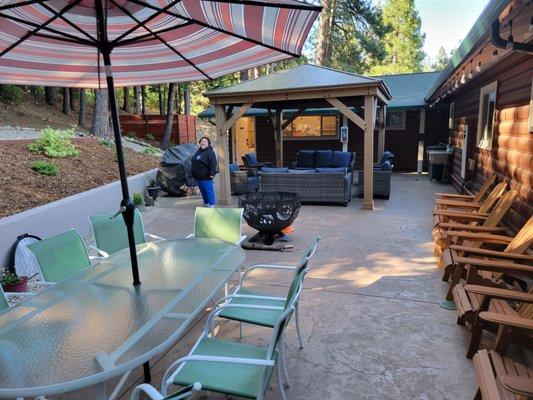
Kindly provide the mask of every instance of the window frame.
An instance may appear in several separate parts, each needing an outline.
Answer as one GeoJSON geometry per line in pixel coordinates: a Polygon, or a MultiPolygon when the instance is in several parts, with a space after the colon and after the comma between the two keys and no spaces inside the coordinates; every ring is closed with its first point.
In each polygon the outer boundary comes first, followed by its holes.
{"type": "Polygon", "coordinates": [[[387,109],[387,111],[385,117],[385,128],[387,131],[392,130],[396,130],[400,131],[406,129],[406,109],[394,110],[387,109]],[[401,113],[402,117],[402,123],[401,127],[392,127],[388,125],[387,120],[387,116],[393,113],[401,113]]]}
{"type": "Polygon", "coordinates": [[[476,147],[488,151],[492,150],[495,125],[495,120],[497,105],[497,91],[498,81],[495,81],[482,87],[480,90],[478,110],[478,114],[476,142],[476,147]],[[490,143],[482,143],[485,127],[489,125],[491,121],[490,143]],[[491,99],[490,98],[492,93],[494,93],[494,107],[492,115],[492,121],[487,120],[489,112],[488,109],[491,99]]]}
{"type": "MultiPolygon", "coordinates": [[[[319,115],[303,115],[299,117],[320,117],[320,136],[287,136],[282,133],[282,137],[284,141],[291,140],[339,140],[339,119],[337,115],[326,114],[326,115],[323,114],[319,115]],[[322,122],[324,117],[331,117],[335,118],[335,135],[323,135],[323,124],[322,122]]],[[[292,129],[294,121],[289,125],[292,133],[292,129]]]]}

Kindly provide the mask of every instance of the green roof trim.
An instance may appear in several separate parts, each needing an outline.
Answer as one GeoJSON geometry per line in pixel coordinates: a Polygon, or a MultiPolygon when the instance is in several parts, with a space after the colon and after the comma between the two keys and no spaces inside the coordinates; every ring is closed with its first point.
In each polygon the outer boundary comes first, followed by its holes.
{"type": "Polygon", "coordinates": [[[454,53],[450,62],[442,72],[437,80],[429,89],[425,97],[428,101],[432,96],[463,61],[463,60],[469,56],[472,51],[478,44],[490,31],[491,24],[495,21],[509,4],[511,0],[492,0],[487,5],[478,18],[458,48],[454,53]]]}

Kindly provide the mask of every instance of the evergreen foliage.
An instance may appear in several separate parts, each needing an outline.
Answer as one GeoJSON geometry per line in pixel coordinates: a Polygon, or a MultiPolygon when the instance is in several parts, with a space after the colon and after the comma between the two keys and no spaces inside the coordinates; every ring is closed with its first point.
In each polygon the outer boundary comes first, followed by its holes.
{"type": "Polygon", "coordinates": [[[33,162],[31,166],[31,169],[44,175],[51,176],[55,176],[58,174],[59,170],[58,166],[52,163],[40,160],[33,162]]]}

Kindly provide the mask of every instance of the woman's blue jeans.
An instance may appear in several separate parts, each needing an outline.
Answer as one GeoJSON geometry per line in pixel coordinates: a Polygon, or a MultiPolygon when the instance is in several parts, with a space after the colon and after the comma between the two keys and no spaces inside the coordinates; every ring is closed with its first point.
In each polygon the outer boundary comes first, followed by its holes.
{"type": "Polygon", "coordinates": [[[209,205],[210,207],[214,207],[216,202],[215,197],[214,184],[212,180],[198,180],[196,181],[202,195],[204,205],[209,205]]]}

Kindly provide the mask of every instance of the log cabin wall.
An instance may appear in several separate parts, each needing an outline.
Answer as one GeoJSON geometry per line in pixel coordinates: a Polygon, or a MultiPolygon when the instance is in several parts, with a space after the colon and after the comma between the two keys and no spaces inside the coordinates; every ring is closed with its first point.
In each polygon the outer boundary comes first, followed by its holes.
{"type": "Polygon", "coordinates": [[[451,181],[455,188],[460,191],[463,183],[460,173],[464,126],[468,126],[468,158],[474,158],[476,162],[474,185],[479,187],[487,177],[494,173],[498,176],[498,179],[507,181],[511,188],[515,189],[520,193],[504,221],[508,226],[517,231],[533,213],[533,133],[529,132],[528,122],[532,89],[533,58],[528,54],[514,52],[452,94],[450,101],[455,101],[454,129],[450,131],[451,143],[458,147],[454,156],[451,174],[451,181]],[[495,107],[492,150],[481,149],[476,146],[480,90],[484,86],[494,81],[498,81],[495,107]]]}

